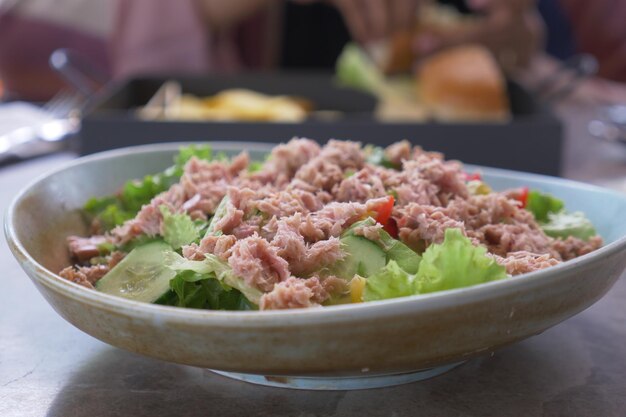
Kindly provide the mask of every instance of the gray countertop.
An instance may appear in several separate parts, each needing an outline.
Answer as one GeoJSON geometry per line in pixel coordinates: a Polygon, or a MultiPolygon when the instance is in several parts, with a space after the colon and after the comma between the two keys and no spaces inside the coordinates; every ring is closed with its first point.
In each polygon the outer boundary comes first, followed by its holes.
{"type": "MultiPolygon", "coordinates": [[[[333,415],[362,416],[521,416],[626,416],[626,281],[623,276],[610,293],[588,310],[541,334],[481,359],[476,359],[446,374],[429,380],[386,389],[345,392],[296,391],[255,386],[229,379],[201,369],[177,365],[146,358],[111,347],[81,332],[60,318],[37,292],[10,253],[4,239],[0,239],[0,264],[3,270],[1,279],[4,297],[0,305],[0,417],[25,416],[169,416],[173,415],[304,416],[333,415]]],[[[567,176],[588,180],[619,174],[626,175],[626,164],[616,154],[624,150],[576,142],[567,146],[565,170],[567,176]],[[612,158],[613,167],[607,168],[606,155],[612,158]],[[594,146],[592,157],[584,151],[594,146]]],[[[71,159],[72,155],[62,154],[0,168],[0,210],[4,213],[11,198],[32,178],[71,159]]],[[[582,137],[570,126],[569,141],[582,137]]]]}

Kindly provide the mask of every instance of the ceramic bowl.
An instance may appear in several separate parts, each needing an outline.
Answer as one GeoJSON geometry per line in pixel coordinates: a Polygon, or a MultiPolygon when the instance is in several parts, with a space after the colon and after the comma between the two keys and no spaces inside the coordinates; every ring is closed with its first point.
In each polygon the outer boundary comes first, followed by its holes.
{"type": "MultiPolygon", "coordinates": [[[[485,179],[496,189],[526,185],[552,193],[563,199],[570,210],[582,210],[591,219],[607,243],[604,247],[592,253],[548,269],[478,286],[398,299],[314,309],[260,312],[232,312],[195,310],[139,303],[89,290],[59,277],[56,273],[69,264],[65,238],[71,234],[88,234],[79,209],[89,197],[114,193],[126,180],[159,171],[170,165],[179,144],[144,146],[111,151],[79,159],[34,181],[15,198],[5,218],[5,231],[11,250],[36,287],[59,314],[79,329],[111,345],[162,360],[212,369],[248,381],[280,386],[322,389],[362,388],[397,384],[427,377],[446,371],[458,363],[540,333],[590,306],[604,295],[626,268],[626,197],[607,190],[561,179],[481,167],[485,179]]],[[[231,154],[247,148],[253,158],[263,158],[271,145],[215,142],[213,149],[231,154]]]]}

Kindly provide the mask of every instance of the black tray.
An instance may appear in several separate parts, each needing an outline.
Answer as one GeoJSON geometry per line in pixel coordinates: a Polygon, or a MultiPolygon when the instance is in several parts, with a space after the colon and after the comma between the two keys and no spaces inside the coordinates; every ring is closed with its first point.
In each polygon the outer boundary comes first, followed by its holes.
{"type": "Polygon", "coordinates": [[[82,120],[80,152],[86,154],[119,147],[158,142],[223,140],[275,142],[283,142],[295,136],[309,137],[324,142],[331,138],[356,140],[383,146],[405,138],[428,149],[444,152],[447,158],[458,159],[468,163],[555,175],[559,175],[561,158],[562,130],[560,123],[549,110],[538,104],[531,95],[517,84],[510,82],[508,88],[513,117],[508,123],[470,123],[442,124],[433,122],[419,123],[382,123],[371,118],[377,101],[372,95],[336,86],[330,75],[295,73],[275,73],[271,74],[250,74],[201,77],[162,77],[140,78],[109,86],[91,105],[82,120]],[[305,97],[315,103],[317,109],[342,111],[346,116],[333,122],[312,119],[299,123],[149,121],[138,119],[132,110],[145,104],[165,81],[174,78],[181,83],[184,92],[200,96],[212,95],[224,89],[239,87],[270,94],[284,94],[305,97]]]}

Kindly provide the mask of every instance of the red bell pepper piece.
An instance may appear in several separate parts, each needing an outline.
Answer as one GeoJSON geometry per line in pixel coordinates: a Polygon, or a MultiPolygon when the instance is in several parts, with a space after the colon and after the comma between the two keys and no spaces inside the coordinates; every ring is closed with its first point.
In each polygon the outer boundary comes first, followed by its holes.
{"type": "Polygon", "coordinates": [[[518,189],[518,190],[513,197],[513,198],[521,203],[521,208],[526,208],[526,207],[528,203],[529,191],[529,187],[525,186],[518,189]]]}
{"type": "Polygon", "coordinates": [[[482,180],[482,176],[480,172],[468,173],[466,172],[464,173],[465,177],[465,181],[469,182],[470,181],[480,181],[482,180]]]}
{"type": "Polygon", "coordinates": [[[394,218],[389,218],[388,222],[387,223],[383,225],[383,229],[392,237],[396,239],[398,238],[398,228],[397,223],[394,218]]]}
{"type": "Polygon", "coordinates": [[[390,195],[387,200],[377,208],[376,222],[382,225],[384,230],[392,236],[392,237],[397,238],[398,234],[398,228],[395,220],[391,216],[393,208],[395,201],[394,197],[390,195]]]}
{"type": "Polygon", "coordinates": [[[383,225],[387,224],[391,216],[395,200],[393,196],[389,194],[387,201],[381,204],[376,210],[377,214],[375,221],[383,225]]]}

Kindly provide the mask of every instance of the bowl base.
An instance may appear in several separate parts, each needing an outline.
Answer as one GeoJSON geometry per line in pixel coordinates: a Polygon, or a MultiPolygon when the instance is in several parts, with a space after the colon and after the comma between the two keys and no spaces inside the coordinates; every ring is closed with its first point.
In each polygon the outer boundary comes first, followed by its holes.
{"type": "Polygon", "coordinates": [[[407,373],[368,375],[351,377],[309,377],[287,376],[268,376],[212,370],[211,371],[220,375],[254,384],[273,387],[308,390],[353,390],[379,388],[404,384],[427,379],[440,375],[464,363],[464,361],[407,373]]]}

